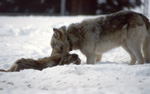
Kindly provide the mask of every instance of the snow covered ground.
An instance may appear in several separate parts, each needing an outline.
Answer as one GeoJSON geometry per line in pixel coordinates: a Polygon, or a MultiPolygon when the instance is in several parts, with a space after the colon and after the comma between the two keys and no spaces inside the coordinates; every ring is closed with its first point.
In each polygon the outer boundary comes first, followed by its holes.
{"type": "MultiPolygon", "coordinates": [[[[78,53],[82,61],[82,65],[73,65],[73,64],[44,69],[43,71],[33,70],[31,69],[27,70],[23,70],[19,72],[7,73],[0,72],[0,94],[150,94],[150,64],[138,65],[134,65],[132,66],[128,65],[130,58],[128,54],[121,48],[117,48],[110,51],[103,55],[102,62],[98,62],[97,64],[93,65],[85,65],[85,56],[78,51],[74,51],[71,53],[78,53]]],[[[51,52],[50,41],[51,37],[53,33],[52,28],[57,27],[64,25],[69,25],[70,23],[77,22],[89,17],[82,16],[70,17],[65,17],[31,16],[25,17],[27,16],[18,16],[14,17],[0,16],[0,69],[9,69],[12,64],[18,59],[22,58],[32,58],[36,59],[42,57],[49,56],[51,52]]]]}

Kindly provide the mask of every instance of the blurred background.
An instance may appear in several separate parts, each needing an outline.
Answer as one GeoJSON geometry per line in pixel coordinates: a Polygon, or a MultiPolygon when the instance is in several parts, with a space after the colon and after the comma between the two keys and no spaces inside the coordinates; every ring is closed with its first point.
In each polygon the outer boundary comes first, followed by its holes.
{"type": "Polygon", "coordinates": [[[146,15],[146,16],[150,16],[149,9],[149,0],[0,0],[0,15],[93,15],[106,14],[116,12],[122,10],[134,10],[138,12],[140,12],[146,15]]]}

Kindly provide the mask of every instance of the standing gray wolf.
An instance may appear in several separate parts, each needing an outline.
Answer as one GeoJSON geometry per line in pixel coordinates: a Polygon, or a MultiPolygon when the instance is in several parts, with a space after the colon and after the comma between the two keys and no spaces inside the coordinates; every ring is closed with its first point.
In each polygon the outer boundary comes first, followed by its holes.
{"type": "MultiPolygon", "coordinates": [[[[61,55],[57,54],[54,55],[49,57],[47,57],[41,58],[37,60],[29,59],[24,59],[24,58],[17,60],[9,70],[6,70],[0,69],[0,71],[6,72],[10,72],[19,71],[25,69],[30,69],[43,70],[44,68],[51,67],[58,65],[59,65],[59,63],[61,60],[61,55]]],[[[81,60],[79,58],[77,54],[68,54],[66,55],[67,59],[66,57],[65,61],[63,61],[64,63],[60,65],[73,63],[76,64],[80,64],[81,60]]]]}
{"type": "Polygon", "coordinates": [[[142,14],[130,11],[122,11],[108,15],[102,16],[96,18],[83,20],[82,22],[78,23],[74,23],[70,25],[67,27],[63,26],[59,28],[55,28],[53,29],[54,33],[51,40],[52,52],[51,54],[59,53],[62,55],[61,58],[62,62],[65,57],[65,54],[72,50],[73,49],[74,50],[78,49],[86,56],[87,60],[87,64],[93,64],[97,61],[101,61],[102,54],[116,47],[121,46],[128,52],[131,58],[130,64],[132,65],[136,63],[137,60],[138,64],[142,64],[145,62],[150,62],[150,23],[148,19],[143,15],[142,14]],[[142,47],[143,51],[144,57],[143,57],[141,49],[142,47]]]}

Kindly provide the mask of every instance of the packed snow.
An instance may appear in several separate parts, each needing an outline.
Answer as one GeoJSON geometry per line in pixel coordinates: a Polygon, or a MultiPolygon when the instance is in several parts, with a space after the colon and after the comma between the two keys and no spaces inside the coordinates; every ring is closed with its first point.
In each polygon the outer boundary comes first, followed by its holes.
{"type": "MultiPolygon", "coordinates": [[[[97,62],[97,63],[93,65],[89,65],[85,64],[86,59],[84,55],[79,51],[73,51],[70,53],[77,53],[82,61],[82,65],[75,65],[73,64],[53,67],[51,68],[47,68],[41,71],[37,70],[30,69],[26,69],[19,72],[10,72],[6,73],[4,72],[0,72],[0,94],[150,94],[150,64],[136,65],[128,65],[130,58],[128,54],[123,49],[119,47],[104,54],[101,62],[97,62]]],[[[50,42],[53,31],[54,26],[56,28],[64,25],[68,26],[70,23],[79,22],[87,18],[92,18],[87,16],[57,17],[51,16],[53,17],[47,16],[18,16],[14,17],[8,16],[0,16],[0,69],[9,69],[13,63],[17,60],[21,58],[31,58],[35,59],[44,57],[49,56],[52,50],[50,46],[50,42]]]]}

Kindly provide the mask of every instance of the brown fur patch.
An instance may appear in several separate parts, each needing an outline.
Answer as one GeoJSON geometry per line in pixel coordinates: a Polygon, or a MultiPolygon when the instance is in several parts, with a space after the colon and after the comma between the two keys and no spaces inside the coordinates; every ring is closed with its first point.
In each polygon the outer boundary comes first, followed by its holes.
{"type": "MultiPolygon", "coordinates": [[[[51,67],[58,65],[59,65],[59,63],[61,60],[61,55],[55,54],[57,55],[55,55],[48,57],[41,58],[37,60],[31,59],[25,59],[23,58],[16,61],[13,65],[8,71],[1,69],[0,70],[1,71],[6,72],[10,72],[19,71],[25,69],[30,69],[43,70],[44,68],[51,67]]],[[[79,59],[78,55],[74,54],[67,54],[65,61],[62,62],[64,63],[60,65],[68,64],[72,63],[76,64],[80,64],[81,60],[79,59]]]]}

